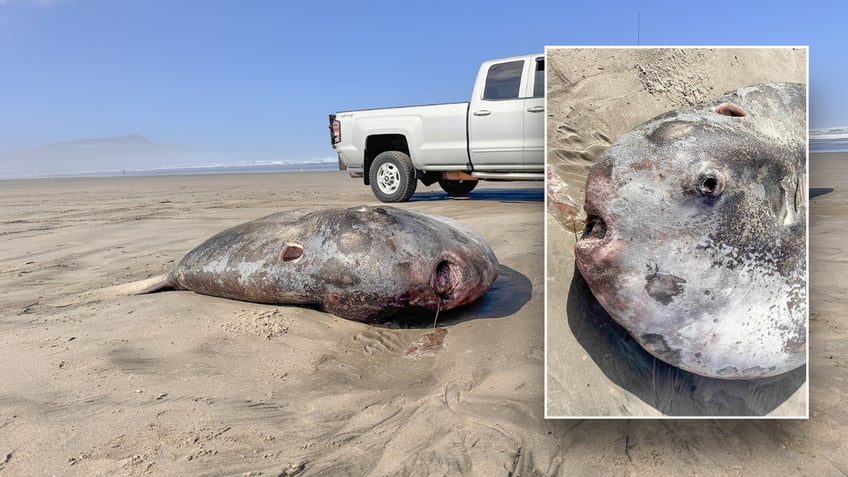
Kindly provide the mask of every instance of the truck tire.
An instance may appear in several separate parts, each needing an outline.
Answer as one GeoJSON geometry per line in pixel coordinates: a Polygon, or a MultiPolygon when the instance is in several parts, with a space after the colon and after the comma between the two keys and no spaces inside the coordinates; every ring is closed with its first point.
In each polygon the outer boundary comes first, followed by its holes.
{"type": "Polygon", "coordinates": [[[398,151],[385,151],[376,156],[369,169],[369,180],[373,193],[380,201],[388,203],[405,202],[415,193],[417,182],[415,170],[410,157],[405,153],[398,151]]]}
{"type": "Polygon", "coordinates": [[[439,179],[439,184],[444,191],[450,196],[459,196],[466,195],[474,189],[479,182],[476,180],[459,180],[439,179]]]}

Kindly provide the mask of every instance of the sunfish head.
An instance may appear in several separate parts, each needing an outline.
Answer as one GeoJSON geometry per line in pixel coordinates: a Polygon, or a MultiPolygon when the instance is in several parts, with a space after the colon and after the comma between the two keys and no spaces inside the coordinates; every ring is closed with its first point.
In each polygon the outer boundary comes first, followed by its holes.
{"type": "Polygon", "coordinates": [[[368,207],[364,206],[345,210],[333,220],[333,226],[320,236],[321,250],[334,256],[333,263],[352,276],[347,282],[356,284],[345,287],[349,296],[379,305],[381,316],[369,320],[381,321],[405,312],[434,312],[447,310],[473,302],[484,295],[498,276],[499,266],[496,256],[486,241],[475,231],[451,219],[387,206],[368,207]]]}
{"type": "Polygon", "coordinates": [[[447,310],[471,303],[485,294],[499,274],[499,263],[491,247],[477,232],[458,222],[445,217],[419,213],[403,219],[409,221],[408,232],[399,242],[410,260],[411,266],[401,279],[409,284],[412,304],[432,309],[447,310]]]}
{"type": "Polygon", "coordinates": [[[575,247],[575,263],[599,302],[649,353],[675,366],[706,376],[735,379],[765,377],[788,371],[804,364],[806,339],[805,244],[804,146],[797,141],[775,141],[759,133],[744,105],[720,102],[706,107],[683,110],[663,115],[624,135],[600,157],[589,173],[585,197],[586,227],[575,247]]]}

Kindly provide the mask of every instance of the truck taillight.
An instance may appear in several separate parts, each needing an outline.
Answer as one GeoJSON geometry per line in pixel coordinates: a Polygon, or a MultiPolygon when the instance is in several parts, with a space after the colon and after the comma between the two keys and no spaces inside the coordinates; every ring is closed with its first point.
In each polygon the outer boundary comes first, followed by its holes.
{"type": "Polygon", "coordinates": [[[338,144],[341,140],[341,125],[339,121],[334,119],[332,122],[332,135],[333,145],[338,144]]]}

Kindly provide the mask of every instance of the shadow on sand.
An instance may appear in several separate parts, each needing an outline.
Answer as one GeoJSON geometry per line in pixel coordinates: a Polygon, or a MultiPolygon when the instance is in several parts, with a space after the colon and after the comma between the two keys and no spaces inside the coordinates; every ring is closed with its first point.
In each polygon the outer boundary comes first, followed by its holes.
{"type": "Polygon", "coordinates": [[[619,325],[603,309],[592,294],[581,274],[576,268],[567,299],[567,316],[569,327],[580,344],[608,378],[663,414],[673,416],[764,416],[786,401],[806,380],[806,366],[774,377],[751,380],[724,380],[705,377],[682,370],[655,358],[646,351],[619,325]]]}
{"type": "Polygon", "coordinates": [[[540,188],[495,189],[485,189],[475,190],[464,196],[449,197],[447,193],[439,191],[416,193],[410,200],[411,202],[422,201],[445,200],[471,200],[473,201],[482,200],[508,202],[544,202],[544,190],[541,186],[540,188]]]}
{"type": "Polygon", "coordinates": [[[826,194],[830,193],[834,191],[834,188],[810,188],[809,191],[809,198],[813,198],[826,194]]]}

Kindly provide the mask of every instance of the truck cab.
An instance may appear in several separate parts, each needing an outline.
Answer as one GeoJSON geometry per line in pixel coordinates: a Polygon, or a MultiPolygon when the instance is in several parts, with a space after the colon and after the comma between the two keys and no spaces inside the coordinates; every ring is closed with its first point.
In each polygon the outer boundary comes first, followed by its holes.
{"type": "Polygon", "coordinates": [[[427,185],[438,182],[449,195],[467,194],[482,180],[544,180],[544,54],[536,54],[486,61],[479,69],[469,102],[340,112],[330,115],[331,143],[338,153],[340,169],[350,171],[352,177],[362,177],[365,185],[370,185],[376,197],[383,202],[403,202],[414,194],[418,180],[427,185]]]}
{"type": "Polygon", "coordinates": [[[536,55],[484,62],[481,66],[475,84],[468,119],[470,161],[476,171],[514,171],[518,170],[541,171],[544,167],[544,112],[545,108],[544,87],[544,55],[536,55]]]}

